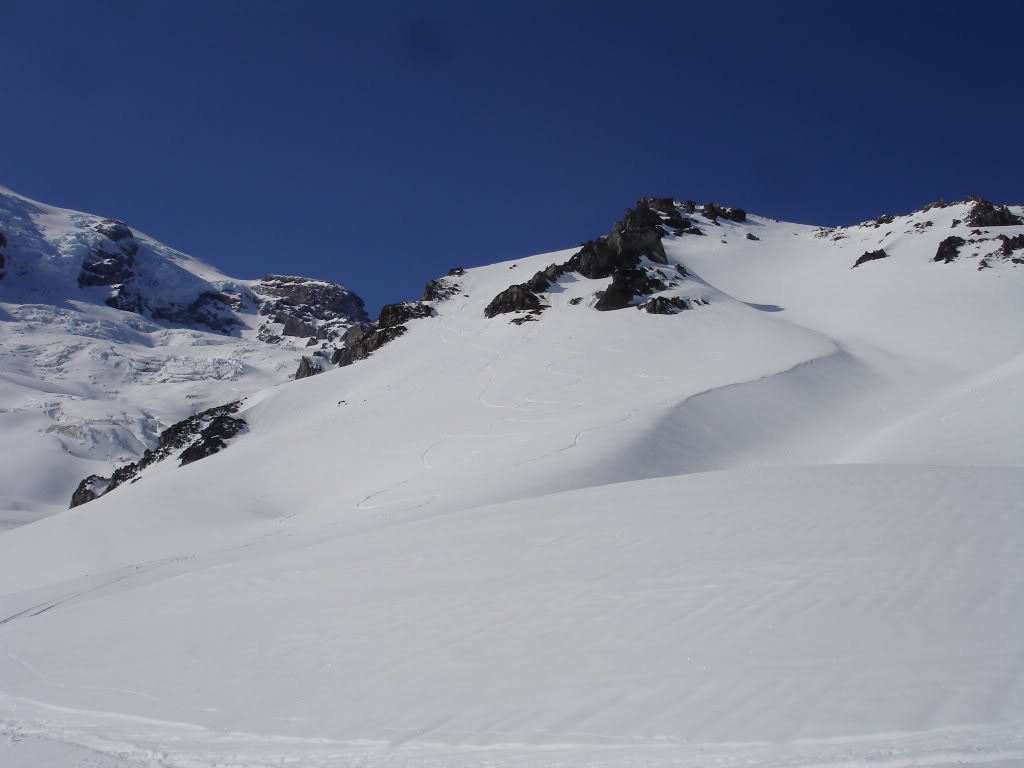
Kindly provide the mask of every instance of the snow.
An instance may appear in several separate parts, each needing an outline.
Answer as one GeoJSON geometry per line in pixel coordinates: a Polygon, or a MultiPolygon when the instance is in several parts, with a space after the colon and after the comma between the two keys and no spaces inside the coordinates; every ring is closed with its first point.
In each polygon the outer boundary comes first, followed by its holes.
{"type": "MultiPolygon", "coordinates": [[[[250,431],[226,451],[182,468],[164,461],[96,502],[0,533],[0,732],[0,764],[176,766],[678,766],[1019,765],[1024,763],[1024,570],[1024,438],[1019,431],[1024,352],[1021,268],[1001,260],[981,272],[972,251],[949,265],[929,261],[963,205],[898,217],[892,224],[831,232],[754,217],[665,241],[668,256],[692,272],[671,294],[710,302],[674,316],[594,311],[587,305],[603,282],[564,276],[540,319],[518,326],[482,313],[495,293],[572,254],[569,250],[466,271],[457,294],[365,362],[256,393],[242,407],[250,431]],[[881,246],[891,257],[850,269],[859,255],[881,246]]],[[[173,385],[165,373],[122,397],[133,423],[173,385]]],[[[10,399],[26,387],[25,348],[10,353],[0,394],[10,399]]],[[[48,408],[64,408],[83,378],[49,377],[48,408]]],[[[214,362],[220,346],[181,347],[214,362]]],[[[39,408],[2,414],[30,422],[39,408]]]]}

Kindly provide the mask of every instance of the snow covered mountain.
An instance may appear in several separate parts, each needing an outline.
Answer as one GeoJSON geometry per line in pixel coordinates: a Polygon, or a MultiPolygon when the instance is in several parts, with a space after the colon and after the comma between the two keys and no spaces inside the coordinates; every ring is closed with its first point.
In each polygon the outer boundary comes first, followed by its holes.
{"type": "Polygon", "coordinates": [[[288,379],[308,346],[340,336],[350,325],[367,320],[361,298],[339,285],[303,278],[269,275],[260,280],[238,280],[132,230],[121,222],[50,207],[0,188],[0,448],[9,459],[0,464],[0,528],[66,508],[69,496],[82,476],[109,471],[155,447],[158,433],[181,419],[288,379]]]}
{"type": "MultiPolygon", "coordinates": [[[[589,765],[755,766],[1020,764],[1024,759],[1024,505],[1024,303],[1024,210],[973,199],[832,230],[786,223],[711,204],[642,200],[607,235],[570,250],[472,269],[457,269],[429,286],[423,301],[398,305],[330,340],[300,381],[223,399],[242,401],[225,415],[245,423],[226,449],[197,461],[153,461],[98,499],[0,535],[0,757],[17,766],[61,762],[108,766],[589,765]]],[[[167,441],[167,460],[197,444],[167,441]]],[[[259,333],[252,315],[238,337],[259,333]]]]}

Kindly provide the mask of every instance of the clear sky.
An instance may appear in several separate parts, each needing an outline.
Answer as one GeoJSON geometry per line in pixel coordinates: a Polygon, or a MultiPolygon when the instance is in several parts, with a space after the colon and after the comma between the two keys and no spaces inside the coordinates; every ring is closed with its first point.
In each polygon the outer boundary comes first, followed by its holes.
{"type": "Polygon", "coordinates": [[[362,294],[373,312],[383,303],[419,297],[424,282],[456,265],[470,266],[576,245],[605,231],[639,195],[712,200],[776,218],[825,225],[849,223],[976,193],[1001,202],[1024,202],[1020,39],[1024,2],[622,2],[336,2],[237,0],[0,0],[3,70],[0,109],[0,184],[45,202],[115,218],[242,278],[276,271],[335,280],[362,294]]]}

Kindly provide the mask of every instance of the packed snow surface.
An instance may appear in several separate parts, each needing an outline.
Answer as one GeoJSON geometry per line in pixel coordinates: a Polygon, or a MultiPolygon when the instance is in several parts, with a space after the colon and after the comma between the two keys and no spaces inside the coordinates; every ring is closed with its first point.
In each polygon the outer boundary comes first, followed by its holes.
{"type": "Polygon", "coordinates": [[[965,206],[953,206],[832,233],[755,217],[664,240],[669,258],[690,270],[673,295],[709,302],[673,316],[592,310],[593,293],[607,283],[568,274],[544,298],[552,306],[530,323],[482,317],[494,294],[573,252],[549,254],[467,271],[455,295],[367,361],[253,395],[241,411],[251,430],[226,451],[181,469],[166,461],[96,502],[0,533],[0,762],[6,765],[173,766],[795,766],[1024,765],[1024,406],[1024,305],[1020,301],[1024,268],[1003,260],[979,271],[982,245],[949,264],[931,263],[939,239],[961,230],[965,206]],[[851,268],[858,256],[879,247],[890,257],[851,268]]]}

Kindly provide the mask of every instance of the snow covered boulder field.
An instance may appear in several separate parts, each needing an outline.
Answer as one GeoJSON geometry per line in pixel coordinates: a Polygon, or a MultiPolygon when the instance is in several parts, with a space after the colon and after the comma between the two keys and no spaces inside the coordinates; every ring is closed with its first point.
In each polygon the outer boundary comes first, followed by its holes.
{"type": "MultiPolygon", "coordinates": [[[[833,230],[774,221],[738,209],[659,198],[641,201],[604,236],[569,250],[452,272],[430,283],[422,301],[340,324],[281,306],[322,353],[301,380],[284,383],[305,347],[281,347],[286,318],[245,312],[245,285],[232,331],[173,329],[145,307],[113,307],[99,293],[86,314],[114,356],[168,334],[187,334],[220,365],[213,338],[253,372],[218,390],[204,382],[178,419],[228,402],[244,427],[216,454],[184,463],[172,451],[89,503],[0,531],[0,765],[190,768],[292,766],[885,766],[1024,765],[1024,227],[1021,208],[971,199],[833,230]]],[[[30,306],[7,282],[28,259],[8,220],[0,320],[5,394],[67,401],[108,382],[87,368],[40,367],[41,333],[81,309],[30,306]]],[[[47,410],[25,405],[5,411],[27,449],[46,437],[47,410]]],[[[5,483],[31,502],[60,499],[26,459],[5,483]]],[[[138,436],[140,449],[102,467],[104,475],[156,446],[170,416],[138,436]]],[[[117,384],[120,399],[145,413],[148,389],[117,384]]],[[[225,279],[195,267],[189,273],[228,296],[225,279]]]]}

